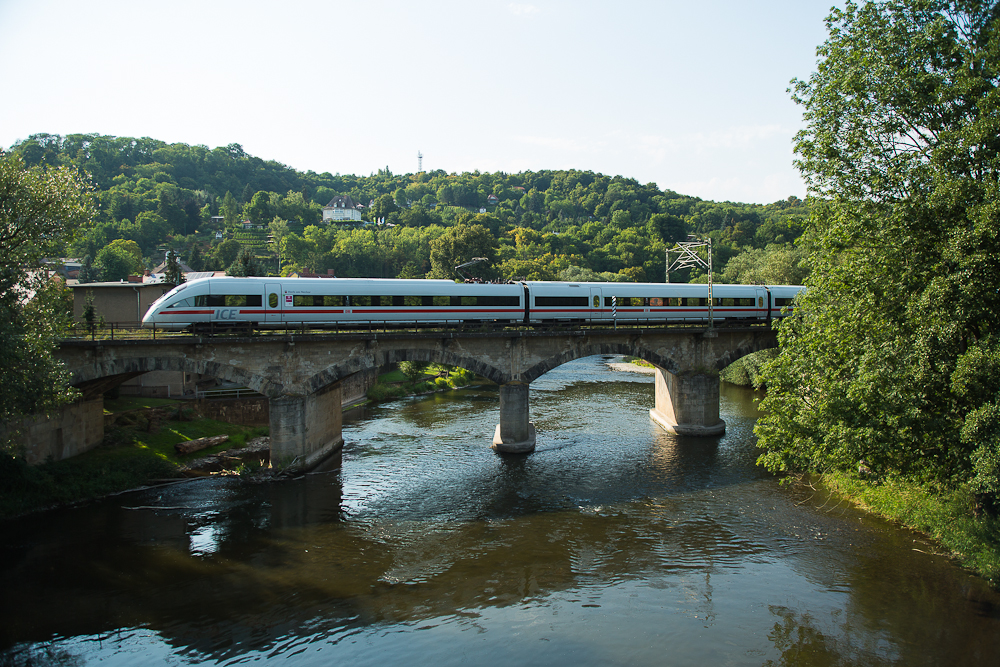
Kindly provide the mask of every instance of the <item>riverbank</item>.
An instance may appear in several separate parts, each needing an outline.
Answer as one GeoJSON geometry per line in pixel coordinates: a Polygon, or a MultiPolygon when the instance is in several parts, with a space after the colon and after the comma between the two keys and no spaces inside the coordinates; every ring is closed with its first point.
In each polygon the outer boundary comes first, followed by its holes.
{"type": "Polygon", "coordinates": [[[946,493],[915,484],[897,480],[873,482],[858,479],[842,473],[834,473],[820,476],[819,483],[828,490],[865,511],[890,520],[930,537],[941,545],[956,562],[987,580],[993,588],[1000,589],[1000,517],[975,516],[973,495],[965,485],[946,493]]]}
{"type": "Polygon", "coordinates": [[[267,428],[243,426],[199,417],[186,403],[176,401],[152,406],[130,404],[125,412],[114,412],[114,421],[106,429],[105,438],[99,446],[83,454],[61,461],[51,461],[31,467],[21,459],[0,454],[0,519],[7,519],[40,510],[83,502],[128,490],[202,474],[204,466],[194,463],[200,459],[215,458],[215,472],[228,467],[237,472],[260,470],[260,466],[252,457],[246,464],[236,456],[220,458],[221,453],[244,449],[267,433],[267,428]],[[229,441],[188,455],[178,455],[174,448],[177,443],[215,435],[229,435],[229,441]]]}
{"type": "Polygon", "coordinates": [[[367,395],[369,401],[376,402],[453,390],[472,384],[478,378],[473,372],[457,367],[448,367],[431,363],[417,379],[409,379],[402,371],[397,369],[379,376],[376,384],[369,388],[367,395]]]}
{"type": "Polygon", "coordinates": [[[641,360],[629,357],[624,357],[622,361],[618,362],[606,362],[606,365],[612,370],[618,372],[629,372],[643,374],[654,374],[655,372],[653,365],[641,360]]]}

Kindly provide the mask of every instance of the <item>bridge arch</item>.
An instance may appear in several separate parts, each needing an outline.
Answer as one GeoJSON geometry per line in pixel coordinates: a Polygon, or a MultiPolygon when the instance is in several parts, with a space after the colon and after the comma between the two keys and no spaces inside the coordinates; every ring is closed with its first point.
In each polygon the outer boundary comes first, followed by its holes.
{"type": "Polygon", "coordinates": [[[114,378],[121,380],[107,384],[108,389],[126,380],[152,371],[175,371],[207,375],[246,386],[270,398],[278,397],[282,392],[282,385],[257,374],[234,365],[195,359],[179,356],[153,356],[149,357],[116,358],[90,363],[82,367],[70,369],[71,377],[70,383],[77,387],[102,386],[101,381],[114,378]]]}
{"type": "Polygon", "coordinates": [[[374,368],[381,368],[389,364],[405,361],[413,361],[443,364],[467,369],[498,384],[506,383],[508,379],[499,369],[476,358],[444,350],[428,348],[394,348],[368,355],[357,355],[342,363],[335,364],[309,377],[305,384],[309,391],[316,392],[357,372],[374,368]]]}
{"type": "MultiPolygon", "coordinates": [[[[521,381],[529,383],[561,365],[580,358],[597,355],[616,355],[637,357],[673,374],[679,374],[685,370],[677,361],[670,357],[664,356],[646,347],[628,343],[596,343],[592,344],[576,346],[557,355],[543,360],[532,366],[521,374],[521,381]]],[[[752,342],[727,350],[709,370],[721,371],[737,359],[763,349],[777,346],[777,342],[764,339],[756,339],[752,342]]]]}

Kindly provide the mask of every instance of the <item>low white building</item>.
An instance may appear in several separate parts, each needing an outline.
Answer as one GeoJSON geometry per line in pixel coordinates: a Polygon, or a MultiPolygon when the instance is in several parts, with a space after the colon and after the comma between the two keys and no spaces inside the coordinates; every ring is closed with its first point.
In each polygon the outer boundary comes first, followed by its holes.
{"type": "Polygon", "coordinates": [[[361,211],[349,196],[335,196],[322,210],[322,219],[324,223],[347,221],[360,221],[362,217],[361,211]]]}

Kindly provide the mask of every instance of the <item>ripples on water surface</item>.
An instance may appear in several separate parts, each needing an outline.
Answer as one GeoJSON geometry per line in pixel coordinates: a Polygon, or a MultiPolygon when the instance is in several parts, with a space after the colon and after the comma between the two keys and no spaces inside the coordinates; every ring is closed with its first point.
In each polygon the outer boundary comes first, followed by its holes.
{"type": "Polygon", "coordinates": [[[661,431],[647,416],[653,401],[652,377],[607,370],[604,358],[592,357],[564,365],[532,383],[530,400],[539,448],[530,456],[498,456],[488,448],[499,413],[496,387],[481,387],[392,403],[345,414],[343,455],[327,472],[284,483],[250,484],[236,480],[204,480],[117,498],[8,523],[2,557],[0,665],[236,664],[270,658],[302,665],[464,664],[583,665],[995,665],[1000,658],[999,598],[981,582],[949,564],[923,539],[806,491],[783,488],[754,465],[752,393],[724,386],[722,408],[728,434],[716,440],[678,438],[661,431]]]}

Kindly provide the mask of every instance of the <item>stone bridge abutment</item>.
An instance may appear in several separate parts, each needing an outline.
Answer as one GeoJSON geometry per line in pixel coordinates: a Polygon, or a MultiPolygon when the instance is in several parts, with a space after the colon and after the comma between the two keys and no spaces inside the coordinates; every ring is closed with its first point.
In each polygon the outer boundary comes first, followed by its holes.
{"type": "Polygon", "coordinates": [[[530,419],[529,394],[531,382],[565,362],[596,354],[633,356],[654,364],[656,375],[655,403],[649,415],[667,430],[684,435],[719,435],[726,429],[719,417],[719,371],[739,357],[777,344],[775,332],[759,327],[729,330],[685,329],[547,332],[510,330],[496,332],[366,333],[323,335],[265,335],[237,338],[179,337],[163,340],[65,341],[58,352],[72,374],[72,383],[82,389],[85,400],[97,400],[103,392],[129,378],[149,371],[172,370],[208,375],[247,386],[269,397],[272,466],[309,469],[342,445],[341,381],[359,371],[381,368],[400,361],[434,362],[463,367],[500,385],[499,420],[492,445],[498,452],[527,453],[535,448],[535,429],[530,419]]]}

